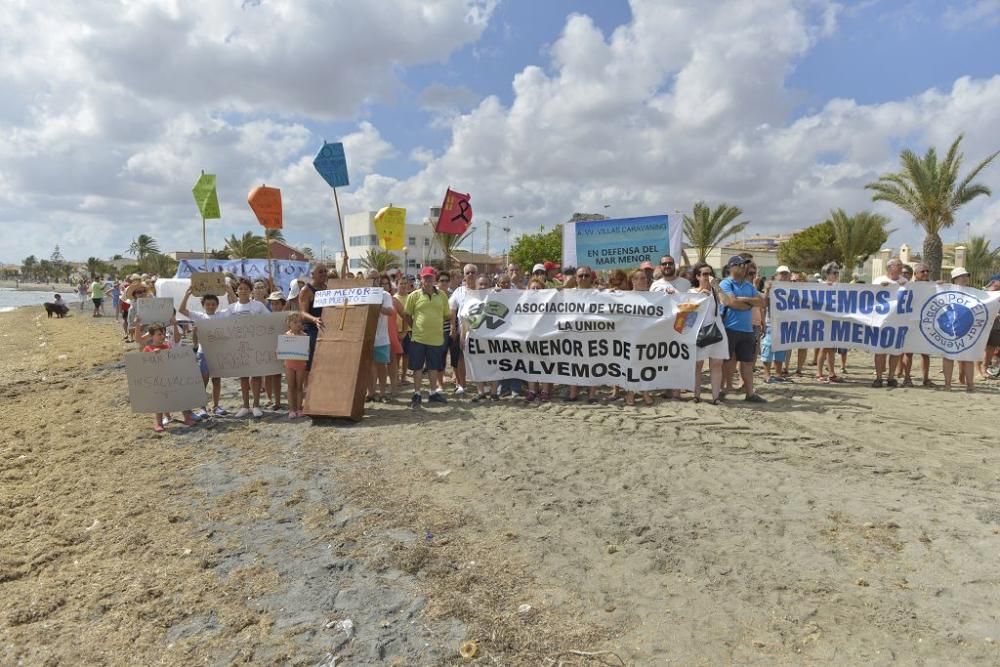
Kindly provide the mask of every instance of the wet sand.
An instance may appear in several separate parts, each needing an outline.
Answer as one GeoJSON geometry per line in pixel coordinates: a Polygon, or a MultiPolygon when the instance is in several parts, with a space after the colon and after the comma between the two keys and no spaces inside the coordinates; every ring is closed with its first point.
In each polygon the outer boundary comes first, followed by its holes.
{"type": "MultiPolygon", "coordinates": [[[[150,417],[130,414],[121,355],[124,349],[113,320],[84,317],[48,320],[31,308],[0,315],[0,664],[53,664],[460,664],[458,645],[474,639],[480,664],[600,664],[571,651],[611,651],[629,665],[806,664],[995,664],[1000,661],[1000,478],[992,410],[999,397],[995,380],[972,396],[921,389],[872,389],[870,359],[851,354],[847,385],[820,385],[808,379],[760,389],[772,402],[753,410],[732,399],[723,406],[659,399],[653,409],[554,403],[529,408],[510,400],[474,406],[466,399],[414,413],[399,402],[372,407],[362,423],[295,423],[273,414],[258,422],[222,418],[190,429],[174,423],[162,437],[151,432],[150,417]]],[[[235,408],[236,381],[224,381],[225,404],[235,408]]]]}

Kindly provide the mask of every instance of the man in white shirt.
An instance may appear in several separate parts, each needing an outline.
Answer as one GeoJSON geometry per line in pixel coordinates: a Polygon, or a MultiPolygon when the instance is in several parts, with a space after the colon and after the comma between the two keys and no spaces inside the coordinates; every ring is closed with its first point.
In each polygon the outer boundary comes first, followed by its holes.
{"type": "MultiPolygon", "coordinates": [[[[871,386],[878,388],[883,387],[883,376],[886,370],[886,362],[888,356],[888,377],[884,384],[891,388],[897,387],[898,383],[895,378],[897,366],[900,360],[900,355],[874,354],[876,377],[871,386]]],[[[903,263],[897,256],[888,261],[886,267],[887,275],[876,277],[871,283],[883,286],[889,286],[893,283],[899,286],[904,285],[909,281],[902,275],[903,263]]]]}
{"type": "Polygon", "coordinates": [[[673,257],[669,255],[661,256],[660,263],[660,269],[661,277],[653,282],[650,287],[650,292],[664,292],[671,293],[676,292],[685,293],[691,290],[691,283],[686,279],[680,276],[677,271],[675,261],[673,257]]]}
{"type": "Polygon", "coordinates": [[[464,356],[461,349],[461,342],[460,329],[457,315],[464,304],[468,290],[475,290],[478,273],[477,265],[467,263],[463,268],[463,281],[461,285],[454,289],[449,299],[450,312],[450,341],[446,341],[450,346],[455,372],[455,395],[465,395],[466,369],[464,356]],[[458,358],[458,363],[454,365],[456,354],[458,358]]]}

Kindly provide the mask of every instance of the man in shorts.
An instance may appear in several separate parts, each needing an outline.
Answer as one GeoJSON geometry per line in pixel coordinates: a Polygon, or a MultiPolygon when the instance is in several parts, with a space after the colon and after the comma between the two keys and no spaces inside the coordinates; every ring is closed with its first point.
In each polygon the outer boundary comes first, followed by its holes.
{"type": "Polygon", "coordinates": [[[729,344],[729,360],[725,361],[724,372],[730,378],[738,363],[745,394],[745,401],[753,403],[766,403],[764,399],[754,392],[753,368],[756,348],[756,340],[753,329],[752,316],[752,308],[764,306],[764,298],[756,289],[747,276],[750,261],[736,254],[727,261],[729,276],[721,281],[719,299],[724,308],[723,320],[729,344]]]}
{"type": "Polygon", "coordinates": [[[409,368],[413,372],[414,392],[411,401],[411,408],[421,407],[421,395],[420,391],[425,364],[428,370],[430,389],[428,402],[447,403],[440,391],[441,375],[444,369],[444,323],[451,313],[447,295],[435,285],[436,270],[428,266],[420,270],[420,288],[408,295],[404,309],[404,316],[411,329],[411,339],[409,353],[409,368]]]}

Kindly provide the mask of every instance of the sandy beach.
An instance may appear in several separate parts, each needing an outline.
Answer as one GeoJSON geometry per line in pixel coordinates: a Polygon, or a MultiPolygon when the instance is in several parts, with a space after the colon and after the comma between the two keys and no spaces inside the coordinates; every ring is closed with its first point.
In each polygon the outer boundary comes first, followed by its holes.
{"type": "MultiPolygon", "coordinates": [[[[529,408],[510,400],[475,406],[466,399],[414,413],[404,403],[374,406],[360,424],[290,422],[271,412],[260,422],[222,418],[189,429],[175,422],[160,436],[128,408],[121,336],[112,318],[47,319],[37,306],[0,314],[0,664],[140,664],[463,665],[458,646],[471,639],[479,646],[474,665],[626,665],[993,664],[1000,662],[1000,480],[993,415],[999,383],[981,383],[973,395],[921,389],[871,389],[871,358],[851,353],[846,385],[822,385],[807,379],[760,389],[771,403],[751,410],[735,399],[723,406],[659,400],[653,409],[554,403],[529,408]]],[[[234,408],[238,382],[224,381],[224,404],[234,408]]]]}

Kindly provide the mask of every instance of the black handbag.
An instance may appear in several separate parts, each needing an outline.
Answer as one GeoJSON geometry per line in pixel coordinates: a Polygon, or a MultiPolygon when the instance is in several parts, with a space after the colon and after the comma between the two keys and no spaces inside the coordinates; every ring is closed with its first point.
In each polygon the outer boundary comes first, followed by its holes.
{"type": "Polygon", "coordinates": [[[723,339],[723,334],[717,323],[718,317],[718,301],[713,287],[712,293],[716,308],[716,316],[711,323],[700,328],[696,341],[696,346],[700,348],[706,347],[722,341],[723,339]]]}

